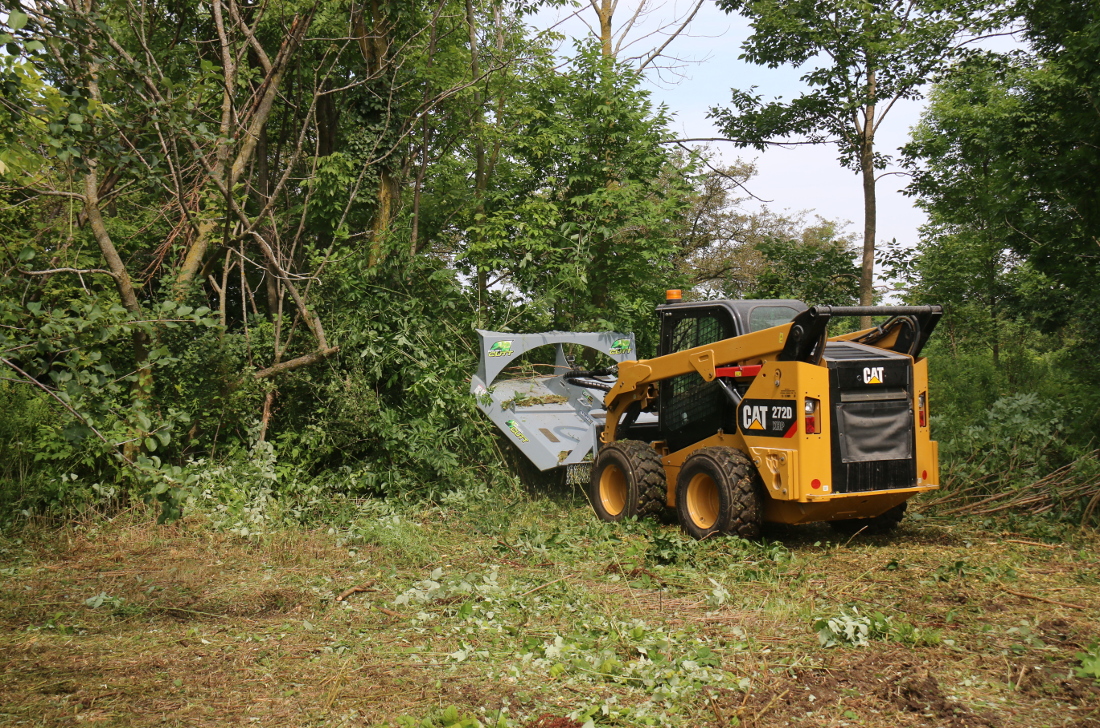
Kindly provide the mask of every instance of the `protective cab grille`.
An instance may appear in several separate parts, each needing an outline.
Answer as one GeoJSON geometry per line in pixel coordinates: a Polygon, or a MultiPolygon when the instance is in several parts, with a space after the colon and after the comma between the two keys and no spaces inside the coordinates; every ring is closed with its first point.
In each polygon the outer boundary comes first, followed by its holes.
{"type": "MultiPolygon", "coordinates": [[[[706,382],[695,372],[664,380],[660,386],[660,418],[662,434],[674,451],[712,434],[722,427],[727,408],[724,396],[716,382],[706,382]]],[[[730,334],[717,315],[701,315],[679,319],[672,332],[670,351],[678,351],[722,340],[730,334]]]]}

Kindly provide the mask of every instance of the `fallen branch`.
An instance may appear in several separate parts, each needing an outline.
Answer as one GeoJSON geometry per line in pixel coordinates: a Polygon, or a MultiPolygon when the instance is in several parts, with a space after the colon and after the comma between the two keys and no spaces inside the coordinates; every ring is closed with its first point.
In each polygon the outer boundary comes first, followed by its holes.
{"type": "Polygon", "coordinates": [[[229,615],[211,613],[209,612],[173,607],[162,607],[160,608],[166,611],[177,612],[212,617],[216,618],[227,619],[229,615]]]}
{"type": "Polygon", "coordinates": [[[1035,514],[1047,513],[1074,503],[1086,503],[1081,520],[1083,525],[1091,520],[1100,504],[1100,478],[1087,470],[1083,472],[1077,468],[1087,460],[1100,458],[1100,450],[1095,450],[1025,486],[986,494],[980,491],[993,486],[985,479],[968,488],[945,495],[925,504],[925,507],[936,506],[938,515],[991,515],[1010,510],[1026,511],[1035,514]]]}
{"type": "Polygon", "coordinates": [[[1004,542],[1013,543],[1046,548],[1051,549],[1056,549],[1060,547],[1058,544],[1049,544],[1013,539],[1003,539],[1004,542]]]}
{"type": "Polygon", "coordinates": [[[405,615],[400,613],[383,607],[379,607],[379,611],[389,616],[397,618],[405,618],[405,615]]]}
{"type": "Polygon", "coordinates": [[[352,594],[370,591],[372,586],[375,584],[376,580],[371,580],[359,586],[353,586],[345,590],[339,595],[336,597],[335,601],[339,602],[343,602],[352,594]]]}
{"type": "Polygon", "coordinates": [[[1066,607],[1084,611],[1089,611],[1088,607],[1083,606],[1070,603],[1053,600],[1008,589],[1002,586],[1001,588],[1004,592],[1024,598],[1046,603],[1054,605],[1066,607]]]}
{"type": "Polygon", "coordinates": [[[785,697],[789,692],[789,690],[785,690],[781,693],[773,696],[769,702],[752,718],[752,725],[755,726],[759,725],[760,720],[772,707],[777,701],[785,697]]]}
{"type": "Polygon", "coordinates": [[[548,582],[536,587],[529,590],[517,596],[522,597],[528,595],[534,592],[542,589],[551,585],[565,580],[569,576],[563,576],[558,579],[548,582]]]}

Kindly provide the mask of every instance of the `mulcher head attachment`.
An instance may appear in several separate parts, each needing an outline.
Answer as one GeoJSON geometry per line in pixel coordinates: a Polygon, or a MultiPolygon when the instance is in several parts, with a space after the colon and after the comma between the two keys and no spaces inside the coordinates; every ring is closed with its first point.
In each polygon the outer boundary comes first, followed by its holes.
{"type": "Polygon", "coordinates": [[[481,358],[477,372],[471,379],[471,393],[476,397],[478,406],[541,471],[591,461],[604,419],[603,391],[615,380],[592,376],[578,378],[564,348],[566,344],[580,345],[601,352],[617,362],[637,359],[633,334],[557,332],[517,334],[479,330],[481,358]],[[542,376],[498,379],[501,373],[527,351],[549,345],[556,346],[556,358],[553,373],[542,376]]]}

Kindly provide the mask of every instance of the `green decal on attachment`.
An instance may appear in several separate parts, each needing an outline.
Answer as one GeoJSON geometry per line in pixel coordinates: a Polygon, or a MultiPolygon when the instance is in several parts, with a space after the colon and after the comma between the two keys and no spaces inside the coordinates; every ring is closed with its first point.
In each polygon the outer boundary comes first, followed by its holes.
{"type": "Polygon", "coordinates": [[[493,343],[488,352],[488,357],[499,357],[510,356],[514,353],[512,349],[513,340],[504,340],[493,343]]]}
{"type": "Polygon", "coordinates": [[[612,355],[619,355],[627,353],[631,350],[630,340],[627,338],[623,338],[615,341],[612,345],[609,353],[612,355]]]}
{"type": "Polygon", "coordinates": [[[522,433],[516,420],[507,420],[506,424],[511,433],[517,437],[520,441],[526,443],[530,440],[522,433]]]}

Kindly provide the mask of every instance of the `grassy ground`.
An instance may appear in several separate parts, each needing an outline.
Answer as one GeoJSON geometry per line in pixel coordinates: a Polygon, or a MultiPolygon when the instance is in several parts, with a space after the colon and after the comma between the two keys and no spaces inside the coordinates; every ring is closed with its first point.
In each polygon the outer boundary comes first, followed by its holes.
{"type": "Polygon", "coordinates": [[[1100,637],[1100,537],[1072,530],[1061,544],[997,523],[910,520],[892,537],[839,537],[823,526],[773,532],[761,543],[726,540],[696,544],[670,526],[597,524],[582,502],[525,497],[514,503],[465,503],[395,511],[372,504],[340,529],[285,529],[247,538],[218,531],[200,516],[163,528],[137,513],[58,529],[30,528],[0,537],[0,725],[422,725],[474,724],[571,728],[582,724],[715,726],[1100,726],[1100,688],[1080,672],[1081,658],[1100,637]]]}

